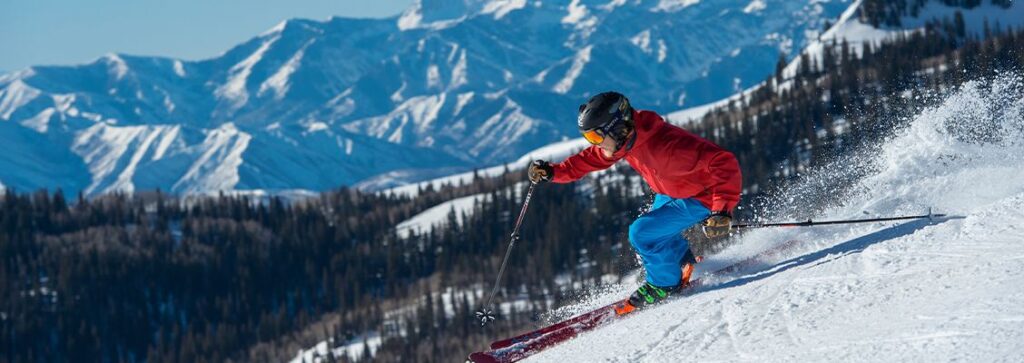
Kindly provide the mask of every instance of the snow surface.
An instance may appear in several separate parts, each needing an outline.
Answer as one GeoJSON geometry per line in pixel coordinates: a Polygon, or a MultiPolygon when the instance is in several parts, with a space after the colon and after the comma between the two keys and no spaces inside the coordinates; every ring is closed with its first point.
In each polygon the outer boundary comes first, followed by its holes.
{"type": "Polygon", "coordinates": [[[430,232],[434,226],[446,223],[448,219],[449,213],[454,212],[456,216],[456,221],[460,224],[464,222],[463,217],[471,214],[474,208],[484,201],[488,199],[489,194],[478,194],[475,195],[458,198],[445,202],[430,208],[400,223],[395,227],[396,233],[400,238],[407,238],[413,234],[421,234],[430,232]]]}
{"type": "Polygon", "coordinates": [[[585,5],[580,4],[580,0],[572,0],[570,4],[567,7],[567,14],[561,19],[561,23],[566,24],[577,24],[587,16],[588,11],[585,5]]]}
{"type": "Polygon", "coordinates": [[[227,102],[227,113],[230,113],[245,105],[249,97],[247,89],[247,85],[254,66],[263,59],[264,54],[268,51],[275,42],[280,39],[280,34],[262,42],[257,50],[242,61],[231,67],[229,71],[230,74],[225,83],[216,89],[214,93],[217,98],[227,102]]]}
{"type": "Polygon", "coordinates": [[[0,90],[0,117],[4,120],[10,120],[12,113],[19,108],[27,104],[41,95],[40,91],[26,84],[22,80],[18,79],[9,84],[6,88],[0,90]]]}
{"type": "MultiPolygon", "coordinates": [[[[259,91],[258,96],[262,96],[267,91],[272,90],[275,95],[275,100],[281,100],[287,92],[289,87],[289,79],[294,72],[299,69],[301,62],[306,50],[315,42],[315,39],[310,40],[285,63],[276,73],[261,84],[259,91]]],[[[180,62],[175,64],[176,68],[180,62]]]]}
{"type": "Polygon", "coordinates": [[[137,126],[117,126],[99,123],[76,134],[72,146],[72,151],[81,157],[88,167],[92,177],[91,182],[83,191],[90,195],[115,191],[134,192],[140,185],[143,189],[171,181],[170,192],[195,193],[232,190],[238,182],[242,156],[251,140],[251,135],[238,130],[231,122],[190,140],[179,125],[137,126]],[[167,181],[168,173],[174,173],[167,181]]]}
{"type": "Polygon", "coordinates": [[[358,361],[362,358],[365,348],[369,348],[371,355],[374,355],[382,343],[382,338],[377,332],[366,336],[362,336],[351,340],[340,346],[335,346],[335,342],[331,339],[320,342],[312,348],[300,351],[296,355],[289,363],[297,363],[316,362],[327,361],[323,357],[330,355],[334,357],[338,357],[347,356],[348,360],[353,361],[358,361]]]}
{"type": "MultiPolygon", "coordinates": [[[[1024,86],[1020,75],[1005,76],[990,84],[971,82],[938,105],[919,114],[909,124],[875,147],[811,173],[793,189],[779,196],[774,219],[808,218],[804,206],[790,203],[808,199],[826,207],[815,218],[839,218],[918,213],[929,207],[953,217],[897,223],[786,229],[763,229],[737,236],[734,245],[698,266],[699,275],[787,241],[800,241],[789,253],[732,276],[715,276],[692,295],[637,314],[533,357],[532,362],[657,362],[685,360],[709,361],[1024,361],[1024,286],[1018,279],[1024,272],[1024,136],[1024,86]],[[852,184],[837,182],[847,176],[864,174],[852,184]]],[[[624,296],[636,285],[630,284],[560,310],[560,318],[624,296]]]]}
{"type": "Polygon", "coordinates": [[[645,30],[634,36],[635,37],[630,38],[630,42],[640,48],[644,53],[649,54],[653,51],[650,48],[650,40],[651,34],[650,30],[645,30]]]}
{"type": "Polygon", "coordinates": [[[658,5],[653,8],[652,11],[659,12],[675,12],[683,9],[690,6],[698,4],[701,0],[659,0],[658,5]]]}
{"type": "Polygon", "coordinates": [[[743,12],[748,14],[751,13],[758,12],[765,9],[767,6],[764,0],[752,0],[745,8],[744,6],[743,12]]]}
{"type": "Polygon", "coordinates": [[[572,89],[575,82],[582,72],[584,68],[590,61],[592,46],[587,46],[577,52],[573,59],[572,64],[570,68],[562,79],[553,87],[553,91],[560,94],[564,94],[568,92],[572,89]]]}
{"type": "Polygon", "coordinates": [[[493,0],[488,2],[481,11],[481,14],[494,14],[494,19],[499,20],[509,13],[522,8],[526,6],[526,0],[493,0]]]}

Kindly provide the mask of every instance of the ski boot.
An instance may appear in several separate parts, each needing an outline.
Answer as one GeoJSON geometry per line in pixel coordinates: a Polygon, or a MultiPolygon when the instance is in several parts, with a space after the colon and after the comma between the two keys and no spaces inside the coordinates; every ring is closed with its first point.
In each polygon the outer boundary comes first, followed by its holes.
{"type": "Polygon", "coordinates": [[[680,283],[676,286],[664,287],[656,286],[646,282],[637,289],[628,299],[616,304],[614,308],[617,315],[623,315],[631,312],[639,308],[657,304],[666,299],[671,295],[687,287],[689,287],[695,264],[703,261],[703,256],[694,255],[689,248],[680,261],[681,275],[680,283]]]}
{"type": "Polygon", "coordinates": [[[617,315],[624,315],[637,309],[660,303],[679,290],[679,285],[675,286],[663,287],[656,286],[646,281],[626,300],[616,305],[615,310],[617,315]]]}

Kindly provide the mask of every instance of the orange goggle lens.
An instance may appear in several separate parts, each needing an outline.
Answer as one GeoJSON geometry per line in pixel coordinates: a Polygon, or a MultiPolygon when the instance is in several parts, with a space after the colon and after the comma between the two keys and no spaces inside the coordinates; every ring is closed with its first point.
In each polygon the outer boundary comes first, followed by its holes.
{"type": "Polygon", "coordinates": [[[604,136],[602,135],[596,130],[591,130],[583,132],[584,138],[590,143],[595,145],[599,144],[604,141],[604,136]]]}

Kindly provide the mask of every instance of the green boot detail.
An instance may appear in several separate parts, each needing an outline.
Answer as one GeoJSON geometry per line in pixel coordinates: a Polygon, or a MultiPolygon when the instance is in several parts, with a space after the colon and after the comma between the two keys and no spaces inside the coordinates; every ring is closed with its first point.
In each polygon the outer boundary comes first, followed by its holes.
{"type": "Polygon", "coordinates": [[[676,291],[678,286],[664,287],[660,287],[653,285],[648,282],[645,282],[630,296],[629,301],[633,306],[640,307],[659,303],[667,298],[676,291]]]}

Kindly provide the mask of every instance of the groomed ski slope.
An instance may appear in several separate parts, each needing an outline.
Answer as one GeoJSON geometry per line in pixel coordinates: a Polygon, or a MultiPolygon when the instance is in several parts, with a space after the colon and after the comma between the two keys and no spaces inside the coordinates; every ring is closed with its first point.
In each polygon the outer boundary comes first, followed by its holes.
{"type": "MultiPolygon", "coordinates": [[[[795,249],[736,275],[711,277],[711,283],[685,297],[584,335],[532,358],[529,362],[822,361],[987,361],[1024,361],[1024,115],[1024,94],[1020,74],[992,81],[970,83],[936,106],[915,116],[908,126],[868,150],[810,174],[779,199],[773,219],[806,219],[814,212],[802,210],[806,202],[823,206],[816,218],[858,218],[867,215],[921,214],[930,206],[937,212],[963,216],[944,220],[848,226],[761,230],[739,236],[735,245],[703,263],[705,272],[789,240],[802,241],[795,249]],[[840,182],[845,177],[854,177],[854,182],[840,182]]],[[[627,295],[636,285],[627,284],[560,311],[561,317],[627,295]]]]}

